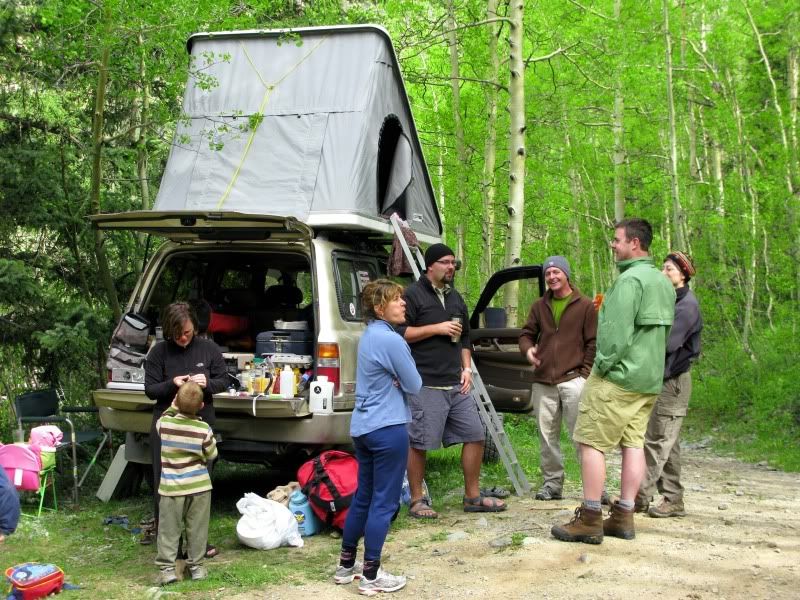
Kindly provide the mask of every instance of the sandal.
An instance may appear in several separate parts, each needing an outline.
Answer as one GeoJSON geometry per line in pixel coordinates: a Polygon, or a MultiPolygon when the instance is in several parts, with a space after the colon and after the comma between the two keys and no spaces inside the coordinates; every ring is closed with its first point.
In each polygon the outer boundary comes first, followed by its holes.
{"type": "Polygon", "coordinates": [[[156,540],[157,536],[157,532],[154,526],[150,526],[142,529],[142,534],[139,543],[142,545],[152,545],[156,540]]]}
{"type": "Polygon", "coordinates": [[[408,514],[410,517],[418,519],[437,519],[439,515],[431,508],[430,501],[424,497],[412,502],[409,507],[408,514]],[[415,510],[415,508],[421,505],[422,507],[415,510]]]}
{"type": "Polygon", "coordinates": [[[493,497],[502,499],[507,498],[510,494],[510,492],[504,488],[499,486],[494,486],[490,488],[481,488],[480,495],[486,497],[493,497]]]}
{"type": "Polygon", "coordinates": [[[479,495],[480,496],[469,498],[471,497],[463,496],[463,508],[464,512],[472,513],[483,512],[501,512],[507,510],[507,505],[498,499],[479,495]]]}

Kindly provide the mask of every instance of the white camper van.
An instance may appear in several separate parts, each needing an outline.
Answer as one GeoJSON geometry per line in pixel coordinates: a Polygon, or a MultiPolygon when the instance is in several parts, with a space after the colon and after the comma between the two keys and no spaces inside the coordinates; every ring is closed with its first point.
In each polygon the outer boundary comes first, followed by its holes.
{"type": "MultiPolygon", "coordinates": [[[[395,53],[385,29],[367,25],[274,31],[196,33],[187,41],[194,72],[203,72],[202,80],[190,76],[183,103],[186,118],[179,124],[154,207],[149,211],[93,215],[92,225],[104,230],[134,230],[166,239],[149,260],[125,308],[130,320],[153,337],[158,336],[160,311],[172,301],[187,300],[205,308],[208,333],[223,348],[234,391],[214,396],[222,457],[249,462],[268,462],[327,446],[350,444],[349,423],[354,400],[356,347],[363,327],[359,296],[364,283],[384,275],[393,234],[388,218],[393,212],[405,219],[423,245],[440,241],[441,223],[395,53]],[[291,365],[296,374],[324,375],[333,383],[332,412],[312,412],[307,392],[289,398],[241,391],[233,380],[246,363],[261,356],[291,365]]],[[[92,394],[105,428],[128,432],[126,447],[129,460],[149,461],[146,445],[153,402],[144,395],[142,360],[147,349],[112,340],[106,387],[92,394]]],[[[504,351],[505,359],[519,371],[515,332],[494,330],[486,352],[504,351]]],[[[516,377],[520,389],[506,394],[515,407],[526,410],[528,381],[516,377]]],[[[501,364],[497,377],[509,379],[501,364]]]]}

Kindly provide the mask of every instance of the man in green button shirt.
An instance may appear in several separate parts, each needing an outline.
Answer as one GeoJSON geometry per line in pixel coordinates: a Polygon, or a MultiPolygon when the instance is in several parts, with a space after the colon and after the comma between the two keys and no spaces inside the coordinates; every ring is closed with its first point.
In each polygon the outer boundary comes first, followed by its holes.
{"type": "Polygon", "coordinates": [[[650,413],[662,386],[665,349],[674,314],[675,293],[669,282],[654,265],[649,253],[653,229],[644,219],[626,219],[616,224],[614,238],[611,243],[620,275],[607,293],[599,313],[596,352],[592,372],[583,389],[574,436],[580,450],[584,500],[569,523],[552,527],[551,533],[559,540],[599,544],[605,535],[628,539],[635,538],[633,517],[635,497],[646,469],[643,447],[644,436],[650,413]],[[605,479],[605,453],[622,446],[621,498],[611,506],[608,519],[603,520],[600,501],[605,479]]]}

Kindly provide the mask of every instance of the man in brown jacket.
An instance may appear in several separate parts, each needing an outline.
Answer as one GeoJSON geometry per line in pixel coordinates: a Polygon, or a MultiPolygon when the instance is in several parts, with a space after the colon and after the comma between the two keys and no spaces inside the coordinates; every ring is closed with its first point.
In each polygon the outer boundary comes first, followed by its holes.
{"type": "Polygon", "coordinates": [[[551,256],[543,263],[544,275],[548,289],[544,296],[532,304],[527,322],[519,338],[520,351],[535,368],[532,395],[540,442],[540,466],[544,483],[535,496],[539,500],[556,500],[562,498],[564,471],[560,442],[562,417],[568,429],[571,440],[578,414],[579,399],[586,379],[590,373],[595,355],[595,342],[597,327],[597,313],[591,300],[583,295],[571,285],[569,264],[564,256],[551,256]]]}

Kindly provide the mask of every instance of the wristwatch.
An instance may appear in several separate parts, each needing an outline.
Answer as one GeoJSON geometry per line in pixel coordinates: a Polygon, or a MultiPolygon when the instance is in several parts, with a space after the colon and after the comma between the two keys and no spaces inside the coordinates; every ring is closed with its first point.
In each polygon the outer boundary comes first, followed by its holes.
{"type": "Polygon", "coordinates": [[[469,367],[465,367],[461,369],[463,372],[467,372],[471,374],[473,373],[472,369],[469,367]]]}

